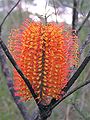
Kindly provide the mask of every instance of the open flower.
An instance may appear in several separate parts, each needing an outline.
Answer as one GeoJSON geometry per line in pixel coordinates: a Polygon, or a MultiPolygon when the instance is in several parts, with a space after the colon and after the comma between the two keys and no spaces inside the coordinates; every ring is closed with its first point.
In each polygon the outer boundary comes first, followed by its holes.
{"type": "MultiPolygon", "coordinates": [[[[72,73],[71,68],[76,67],[77,67],[79,58],[78,57],[78,47],[79,49],[78,43],[78,39],[76,35],[72,35],[72,31],[70,27],[67,24],[63,23],[58,24],[53,22],[47,23],[46,25],[40,22],[31,22],[28,20],[26,20],[19,29],[13,29],[10,34],[9,39],[9,48],[17,63],[23,72],[30,81],[34,90],[37,95],[37,100],[38,98],[40,102],[41,101],[45,102],[45,104],[48,104],[52,98],[59,99],[61,98],[62,90],[64,88],[68,81],[70,77],[71,71],[72,73]]],[[[15,69],[13,70],[14,86],[16,92],[15,94],[19,96],[24,100],[29,100],[32,96],[26,85],[15,69]]]]}

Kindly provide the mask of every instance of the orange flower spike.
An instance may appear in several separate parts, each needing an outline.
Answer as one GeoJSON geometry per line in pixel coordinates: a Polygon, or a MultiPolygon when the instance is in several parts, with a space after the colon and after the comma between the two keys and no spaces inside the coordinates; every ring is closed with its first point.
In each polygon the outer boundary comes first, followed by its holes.
{"type": "MultiPolygon", "coordinates": [[[[61,70],[60,71],[60,67],[63,65],[67,66],[67,69],[65,70],[69,70],[68,69],[68,66],[64,64],[65,62],[65,52],[64,50],[65,48],[62,49],[63,43],[62,34],[61,31],[63,30],[56,25],[53,24],[55,23],[52,23],[48,25],[48,29],[46,30],[49,30],[50,27],[51,31],[51,35],[49,32],[48,40],[50,41],[47,41],[49,45],[48,45],[47,49],[46,54],[47,55],[49,56],[48,61],[48,66],[46,66],[50,72],[48,72],[46,78],[47,76],[47,85],[48,87],[46,88],[48,92],[46,92],[46,98],[49,95],[53,97],[54,96],[55,98],[59,98],[58,97],[60,93],[60,89],[62,89],[61,86],[62,88],[61,83],[61,79],[63,82],[63,77],[66,78],[67,78],[67,74],[65,75],[63,73],[63,76],[62,76],[63,68],[65,69],[64,67],[63,66],[61,70]],[[54,93],[55,93],[55,95],[51,95],[54,93]],[[62,46],[59,45],[62,43],[62,46]],[[58,90],[58,94],[56,94],[57,92],[58,90]],[[58,85],[58,89],[57,87],[58,85]]],[[[48,33],[48,31],[46,32],[48,33]]],[[[65,71],[64,69],[64,71],[65,73],[65,71]]],[[[68,72],[66,71],[66,73],[68,72]]],[[[65,79],[64,80],[65,82],[65,79]]]]}
{"type": "MultiPolygon", "coordinates": [[[[38,97],[37,99],[44,104],[49,104],[49,103],[52,97],[53,98],[59,99],[63,89],[67,83],[69,79],[70,73],[70,68],[74,66],[73,65],[77,66],[78,60],[78,55],[77,57],[78,49],[78,44],[77,40],[78,40],[77,36],[74,36],[74,40],[72,37],[71,28],[66,25],[67,24],[62,23],[59,25],[55,23],[47,23],[47,25],[43,25],[42,23],[36,22],[31,22],[27,19],[20,28],[12,31],[9,37],[10,41],[9,42],[9,47],[17,63],[22,70],[23,72],[30,81],[32,85],[34,90],[38,97]]],[[[25,101],[30,99],[31,98],[31,94],[28,89],[21,77],[18,74],[14,68],[14,84],[16,91],[16,95],[22,96],[21,97],[21,99],[25,100],[25,101]]]]}

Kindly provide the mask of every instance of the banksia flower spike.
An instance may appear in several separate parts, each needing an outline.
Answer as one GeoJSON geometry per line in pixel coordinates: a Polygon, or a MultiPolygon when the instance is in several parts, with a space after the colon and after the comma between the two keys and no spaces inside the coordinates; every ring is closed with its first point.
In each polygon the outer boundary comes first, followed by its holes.
{"type": "MultiPolygon", "coordinates": [[[[76,35],[72,35],[72,31],[70,27],[67,24],[63,23],[58,24],[53,22],[47,23],[46,25],[41,22],[31,22],[28,20],[26,20],[19,29],[13,29],[10,34],[9,39],[9,48],[17,63],[23,72],[30,81],[36,94],[37,94],[37,99],[44,104],[48,104],[52,98],[59,99],[61,98],[62,89],[64,88],[68,81],[70,77],[72,66],[77,67],[79,59],[78,56],[78,39],[76,35]]],[[[16,93],[15,94],[20,96],[24,101],[29,100],[32,96],[30,92],[22,79],[18,74],[14,68],[13,76],[14,78],[14,87],[16,91],[16,93]]]]}

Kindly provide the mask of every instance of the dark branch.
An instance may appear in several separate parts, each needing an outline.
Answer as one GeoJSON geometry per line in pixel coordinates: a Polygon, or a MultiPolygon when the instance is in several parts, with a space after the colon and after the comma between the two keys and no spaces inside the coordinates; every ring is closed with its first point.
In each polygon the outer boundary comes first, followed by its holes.
{"type": "Polygon", "coordinates": [[[77,30],[77,33],[80,32],[80,31],[90,16],[90,11],[89,11],[86,17],[80,26],[77,30]]]}
{"type": "Polygon", "coordinates": [[[75,30],[77,26],[78,22],[78,13],[77,9],[78,5],[77,0],[73,0],[73,8],[72,21],[72,30],[75,30]]]}
{"type": "Polygon", "coordinates": [[[86,57],[78,69],[71,78],[63,90],[65,92],[67,92],[74,83],[84,69],[90,60],[90,51],[87,57],[86,57]]]}
{"type": "Polygon", "coordinates": [[[57,101],[50,109],[52,110],[54,108],[65,99],[72,94],[81,88],[89,84],[90,82],[90,80],[86,80],[86,81],[76,87],[72,90],[68,92],[68,93],[64,95],[62,99],[57,101]]]}
{"type": "Polygon", "coordinates": [[[10,53],[8,49],[2,40],[0,38],[0,44],[3,50],[10,61],[19,74],[23,79],[29,89],[32,94],[32,95],[38,104],[37,98],[36,100],[37,96],[35,93],[33,88],[32,87],[32,86],[29,81],[25,76],[21,70],[18,66],[14,59],[10,53]]]}
{"type": "Polygon", "coordinates": [[[14,5],[16,6],[13,6],[13,7],[7,14],[4,18],[1,24],[0,25],[1,28],[7,18],[15,8],[19,3],[21,0],[17,0],[19,1],[14,5]]]}

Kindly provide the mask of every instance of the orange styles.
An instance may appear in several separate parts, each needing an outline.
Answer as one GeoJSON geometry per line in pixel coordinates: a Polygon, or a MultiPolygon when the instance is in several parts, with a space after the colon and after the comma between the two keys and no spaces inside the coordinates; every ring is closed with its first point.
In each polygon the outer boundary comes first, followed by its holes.
{"type": "MultiPolygon", "coordinates": [[[[78,43],[78,39],[76,35],[72,35],[72,31],[70,27],[64,23],[57,24],[53,22],[48,23],[45,25],[40,22],[31,22],[27,19],[19,29],[13,29],[10,34],[9,39],[9,48],[17,63],[23,72],[30,81],[34,90],[37,95],[37,99],[43,103],[44,104],[48,104],[52,98],[58,99],[61,98],[60,94],[62,93],[62,89],[64,88],[68,81],[70,77],[69,77],[71,72],[71,68],[76,67],[77,67],[78,61],[78,47],[79,49],[78,43]]],[[[16,71],[15,69],[13,70],[14,86],[16,92],[15,94],[21,97],[21,99],[25,100],[29,100],[32,96],[30,92],[22,79],[16,71]]]]}

